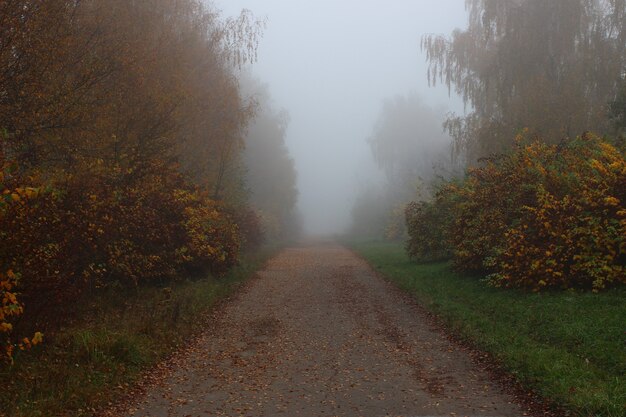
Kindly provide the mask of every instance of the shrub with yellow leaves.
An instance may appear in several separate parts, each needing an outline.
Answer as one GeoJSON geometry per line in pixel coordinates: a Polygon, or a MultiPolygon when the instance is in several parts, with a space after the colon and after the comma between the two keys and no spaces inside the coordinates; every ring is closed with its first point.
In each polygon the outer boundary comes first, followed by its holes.
{"type": "Polygon", "coordinates": [[[9,337],[13,329],[11,320],[21,315],[23,311],[23,307],[18,301],[17,296],[13,291],[17,281],[17,276],[10,270],[5,273],[0,273],[0,352],[2,356],[10,358],[14,348],[9,337]]]}
{"type": "MultiPolygon", "coordinates": [[[[545,288],[582,288],[597,291],[626,282],[626,164],[623,151],[594,135],[588,134],[563,146],[542,146],[539,153],[528,158],[529,164],[543,175],[535,185],[534,199],[523,203],[519,215],[504,236],[502,248],[496,260],[498,271],[491,277],[494,285],[522,287],[537,290],[545,288]]],[[[517,151],[525,154],[529,153],[528,146],[517,151]]]]}
{"type": "Polygon", "coordinates": [[[49,173],[46,188],[23,187],[23,191],[14,197],[14,192],[6,194],[12,203],[6,206],[0,224],[4,240],[0,253],[12,269],[21,273],[19,288],[24,301],[39,308],[28,314],[38,328],[54,327],[62,316],[72,313],[74,299],[83,294],[111,285],[135,286],[145,283],[178,279],[191,270],[222,273],[237,262],[240,245],[239,231],[229,212],[220,204],[208,198],[206,192],[190,184],[176,168],[157,161],[145,168],[148,174],[135,177],[116,166],[107,166],[97,161],[84,161],[79,171],[84,175],[74,175],[64,172],[49,173]],[[25,204],[29,198],[27,194],[37,195],[36,204],[25,204]]]}
{"type": "Polygon", "coordinates": [[[187,190],[177,190],[177,199],[184,204],[184,218],[182,222],[187,236],[186,255],[187,264],[195,269],[208,269],[217,274],[221,274],[237,263],[241,240],[238,227],[234,220],[227,212],[221,204],[210,199],[204,194],[187,190]]]}
{"type": "MultiPolygon", "coordinates": [[[[5,359],[11,360],[16,347],[22,350],[27,349],[42,342],[43,334],[37,331],[31,339],[23,338],[21,342],[16,343],[12,341],[11,336],[13,329],[12,321],[24,313],[24,306],[18,299],[17,288],[19,277],[10,267],[9,259],[2,257],[0,263],[0,360],[5,359]]],[[[12,175],[13,167],[4,161],[0,169],[0,188],[1,192],[0,205],[0,219],[6,218],[8,207],[23,206],[31,199],[37,196],[39,190],[32,187],[17,187],[11,186],[18,180],[12,175]]],[[[1,231],[0,238],[3,238],[6,231],[1,231]]]]}
{"type": "Polygon", "coordinates": [[[410,237],[408,248],[410,254],[423,259],[441,252],[441,242],[449,244],[456,268],[465,271],[485,271],[490,273],[490,281],[494,286],[527,288],[536,291],[549,288],[579,288],[597,291],[626,282],[626,165],[623,149],[591,134],[557,145],[548,145],[537,139],[528,141],[523,133],[516,138],[516,148],[508,154],[486,159],[481,167],[471,169],[461,183],[444,185],[433,202],[411,205],[406,213],[410,237]]]}
{"type": "Polygon", "coordinates": [[[447,192],[453,194],[455,203],[452,208],[452,220],[449,225],[450,229],[448,235],[452,248],[455,266],[460,270],[476,272],[491,271],[496,271],[495,261],[503,249],[503,238],[509,229],[519,218],[524,206],[534,201],[536,197],[537,184],[542,183],[545,173],[545,168],[534,165],[533,160],[549,157],[545,152],[546,146],[537,140],[528,145],[523,145],[525,138],[521,133],[516,139],[517,147],[512,153],[483,159],[480,167],[470,169],[464,181],[456,187],[448,187],[447,192]]]}

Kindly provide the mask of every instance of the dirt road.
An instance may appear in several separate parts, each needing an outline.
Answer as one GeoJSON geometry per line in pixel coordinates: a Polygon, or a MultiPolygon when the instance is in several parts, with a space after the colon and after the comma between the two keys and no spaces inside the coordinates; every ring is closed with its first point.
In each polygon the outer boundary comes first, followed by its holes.
{"type": "Polygon", "coordinates": [[[273,259],[242,293],[220,310],[216,325],[196,342],[194,347],[159,384],[148,389],[145,397],[138,398],[126,415],[135,417],[266,416],[406,416],[522,416],[522,412],[511,397],[503,393],[484,371],[472,363],[469,354],[451,342],[405,297],[373,272],[365,262],[343,247],[319,244],[288,249],[273,259]]]}

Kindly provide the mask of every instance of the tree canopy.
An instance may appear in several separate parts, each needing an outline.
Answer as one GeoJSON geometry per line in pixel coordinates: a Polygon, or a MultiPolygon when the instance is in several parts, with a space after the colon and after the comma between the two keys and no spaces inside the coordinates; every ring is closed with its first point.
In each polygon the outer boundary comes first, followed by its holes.
{"type": "Polygon", "coordinates": [[[618,87],[626,75],[626,0],[466,0],[469,13],[468,29],[455,31],[450,38],[434,35],[424,36],[422,46],[430,63],[428,78],[430,83],[442,82],[462,96],[470,111],[469,115],[452,117],[446,122],[446,126],[455,139],[458,150],[467,149],[470,160],[508,148],[517,132],[524,127],[546,139],[555,142],[567,137],[574,137],[589,129],[603,134],[610,128],[608,104],[616,99],[618,87]]]}
{"type": "Polygon", "coordinates": [[[285,110],[278,111],[273,108],[269,91],[265,85],[256,80],[249,78],[244,78],[242,85],[244,92],[251,95],[252,100],[256,103],[257,111],[248,128],[243,156],[244,165],[246,170],[245,177],[247,186],[250,192],[250,199],[253,206],[260,210],[265,223],[266,232],[275,237],[285,237],[297,232],[298,225],[297,220],[296,206],[298,194],[296,181],[297,175],[294,162],[290,155],[286,143],[286,138],[289,116],[285,110]]]}

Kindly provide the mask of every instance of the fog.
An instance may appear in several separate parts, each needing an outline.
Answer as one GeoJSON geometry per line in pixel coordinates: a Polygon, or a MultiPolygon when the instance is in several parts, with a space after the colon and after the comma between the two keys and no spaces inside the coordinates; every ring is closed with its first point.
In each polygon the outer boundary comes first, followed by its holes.
{"type": "Polygon", "coordinates": [[[449,35],[455,28],[464,28],[466,24],[465,0],[418,1],[414,0],[320,0],[316,1],[256,0],[216,0],[213,4],[227,16],[237,16],[243,8],[251,10],[257,18],[267,18],[267,26],[258,51],[258,59],[250,71],[268,85],[276,107],[285,109],[291,118],[285,139],[298,171],[299,206],[307,233],[332,234],[344,231],[350,225],[352,208],[359,189],[381,182],[382,175],[374,162],[368,142],[385,101],[399,95],[414,94],[431,107],[463,112],[462,102],[442,86],[428,87],[426,57],[420,50],[420,40],[423,35],[433,33],[449,35]]]}

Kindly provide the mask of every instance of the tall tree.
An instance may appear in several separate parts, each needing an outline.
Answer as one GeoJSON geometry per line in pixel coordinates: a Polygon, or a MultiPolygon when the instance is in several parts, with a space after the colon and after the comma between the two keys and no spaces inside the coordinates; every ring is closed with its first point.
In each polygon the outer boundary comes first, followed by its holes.
{"type": "Polygon", "coordinates": [[[241,155],[246,124],[253,114],[253,106],[241,99],[236,72],[237,67],[256,58],[256,47],[263,24],[244,11],[239,18],[223,20],[210,3],[204,4],[196,0],[148,0],[139,2],[83,0],[9,0],[0,2],[0,125],[8,133],[2,147],[25,168],[45,172],[49,176],[58,171],[71,174],[97,162],[110,168],[115,166],[121,181],[140,181],[156,160],[171,165],[180,163],[182,170],[219,199],[226,199],[238,185],[236,172],[232,168],[241,155]]]}
{"type": "Polygon", "coordinates": [[[384,175],[384,187],[374,187],[370,184],[361,189],[352,209],[352,234],[356,235],[381,238],[383,234],[392,239],[404,237],[404,205],[412,200],[427,198],[430,184],[437,175],[448,175],[450,170],[455,168],[451,158],[450,137],[442,130],[442,124],[445,119],[445,111],[431,108],[415,93],[397,96],[384,102],[377,122],[368,141],[374,160],[384,175]]]}
{"type": "Polygon", "coordinates": [[[405,96],[397,96],[384,102],[378,120],[368,141],[373,156],[380,169],[384,172],[387,180],[387,191],[390,197],[395,203],[406,202],[414,198],[417,181],[428,183],[435,175],[435,166],[446,165],[450,158],[450,140],[448,136],[442,129],[441,125],[445,118],[445,111],[432,109],[414,92],[405,96]]]}
{"type": "Polygon", "coordinates": [[[622,85],[618,93],[616,98],[610,105],[610,118],[614,128],[616,134],[622,136],[626,134],[626,79],[622,85]]]}
{"type": "Polygon", "coordinates": [[[245,177],[250,193],[250,200],[253,206],[261,211],[266,223],[266,232],[275,237],[287,237],[298,232],[298,221],[296,207],[298,194],[297,187],[297,174],[294,163],[286,144],[286,137],[289,117],[286,111],[278,111],[274,109],[267,86],[249,77],[244,77],[242,84],[243,88],[257,104],[257,112],[248,130],[246,138],[246,146],[243,157],[244,165],[247,171],[245,177]]]}
{"type": "Polygon", "coordinates": [[[421,42],[431,64],[428,73],[429,82],[443,81],[461,95],[472,111],[467,117],[451,117],[445,124],[457,142],[458,149],[467,149],[470,161],[481,156],[506,149],[519,129],[528,128],[550,141],[559,141],[565,137],[575,136],[588,129],[603,133],[608,131],[608,104],[615,99],[618,84],[623,80],[626,66],[626,0],[466,0],[469,13],[469,27],[465,30],[456,30],[450,39],[434,35],[425,36],[421,42]]]}

